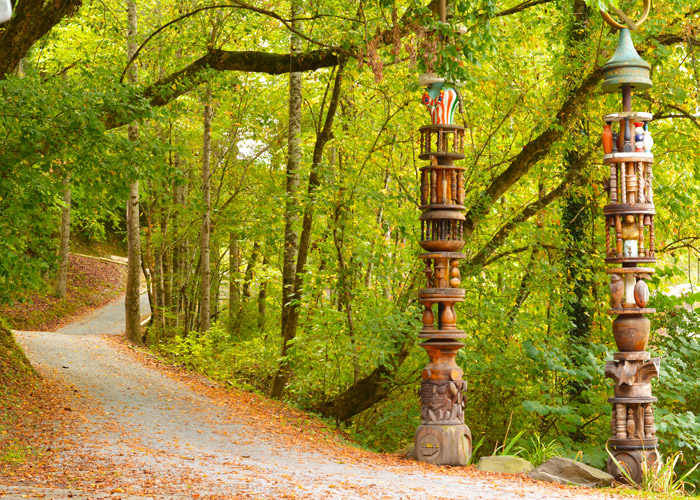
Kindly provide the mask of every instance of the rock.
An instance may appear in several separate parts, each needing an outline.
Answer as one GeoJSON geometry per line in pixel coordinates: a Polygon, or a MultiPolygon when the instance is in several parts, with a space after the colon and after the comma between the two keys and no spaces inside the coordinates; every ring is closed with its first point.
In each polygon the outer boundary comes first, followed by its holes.
{"type": "Polygon", "coordinates": [[[613,476],[595,468],[568,458],[560,457],[554,457],[533,470],[527,475],[533,479],[564,484],[570,484],[589,487],[601,487],[610,486],[613,480],[613,476]]]}
{"type": "Polygon", "coordinates": [[[503,456],[496,456],[482,457],[479,462],[477,468],[480,471],[515,474],[531,472],[534,467],[529,461],[515,456],[501,455],[503,456]]]}

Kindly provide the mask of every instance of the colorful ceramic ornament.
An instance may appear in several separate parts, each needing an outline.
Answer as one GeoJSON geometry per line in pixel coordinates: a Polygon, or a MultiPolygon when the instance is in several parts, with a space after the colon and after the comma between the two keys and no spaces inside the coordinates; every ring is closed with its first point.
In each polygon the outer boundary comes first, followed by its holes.
{"type": "Polygon", "coordinates": [[[601,138],[603,146],[604,154],[611,154],[613,150],[613,133],[611,129],[611,125],[609,121],[604,126],[604,130],[601,138]]]}
{"type": "Polygon", "coordinates": [[[450,87],[444,87],[442,81],[430,84],[423,95],[422,102],[427,107],[430,112],[433,125],[442,124],[453,124],[454,120],[454,115],[459,102],[456,90],[450,87]]]}
{"type": "Polygon", "coordinates": [[[644,152],[644,129],[643,127],[644,123],[640,122],[635,122],[635,141],[636,152],[644,152]]]}

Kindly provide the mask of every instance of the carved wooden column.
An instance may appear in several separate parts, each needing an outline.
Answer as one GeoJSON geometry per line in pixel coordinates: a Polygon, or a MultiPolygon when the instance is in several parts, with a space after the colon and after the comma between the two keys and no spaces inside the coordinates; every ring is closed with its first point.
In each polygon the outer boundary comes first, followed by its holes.
{"type": "MultiPolygon", "coordinates": [[[[631,100],[632,92],[651,88],[650,67],[635,51],[628,28],[620,31],[617,51],[604,67],[603,91],[622,93],[622,112],[609,114],[603,117],[606,126],[603,135],[604,162],[610,167],[609,191],[609,204],[604,207],[606,234],[606,263],[620,265],[606,271],[611,277],[611,308],[607,313],[616,316],[612,326],[618,351],[606,365],[604,374],[615,381],[614,397],[608,399],[612,406],[611,438],[608,443],[609,448],[617,461],[624,465],[635,482],[641,481],[643,462],[650,466],[659,458],[654,426],[653,405],[657,400],[652,394],[650,379],[658,376],[660,363],[658,358],[651,359],[646,349],[650,331],[650,323],[646,316],[656,311],[646,307],[650,293],[645,282],[655,270],[647,265],[655,263],[654,221],[655,211],[653,200],[651,137],[646,125],[653,118],[650,113],[632,111],[631,100]],[[611,134],[610,125],[620,131],[611,134]]],[[[613,460],[608,460],[608,471],[620,481],[625,480],[613,460]]]]}
{"type": "Polygon", "coordinates": [[[455,304],[464,301],[464,290],[460,288],[459,261],[465,257],[460,251],[464,245],[464,168],[455,165],[455,160],[463,159],[464,128],[453,124],[454,112],[458,105],[458,97],[455,90],[445,85],[441,78],[423,75],[420,82],[428,87],[422,98],[431,113],[432,124],[420,128],[421,137],[419,158],[428,162],[421,169],[421,246],[426,252],[418,256],[424,261],[425,287],[418,293],[424,309],[422,329],[418,336],[426,340],[420,344],[428,354],[429,362],[423,371],[419,394],[421,401],[421,424],[415,433],[415,449],[418,460],[443,465],[466,465],[471,455],[471,434],[468,426],[464,424],[463,409],[465,402],[466,381],[462,380],[463,372],[455,362],[457,352],[464,344],[458,340],[466,337],[465,333],[457,328],[455,304]]]}

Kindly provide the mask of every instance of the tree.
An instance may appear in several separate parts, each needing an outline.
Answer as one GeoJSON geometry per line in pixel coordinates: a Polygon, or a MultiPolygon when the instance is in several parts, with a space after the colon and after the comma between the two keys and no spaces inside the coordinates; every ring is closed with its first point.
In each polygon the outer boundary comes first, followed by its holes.
{"type": "MultiPolygon", "coordinates": [[[[127,201],[126,219],[127,223],[128,263],[125,302],[125,331],[127,339],[133,343],[142,344],[140,304],[141,243],[140,226],[139,181],[137,176],[129,182],[129,197],[127,201]]],[[[131,57],[135,53],[137,46],[137,8],[134,0],[129,0],[127,4],[128,22],[128,46],[127,57],[131,57]]],[[[134,143],[138,143],[138,126],[135,122],[128,125],[128,139],[134,143]]],[[[129,76],[129,82],[134,85],[138,83],[137,65],[130,67],[129,76]]]]}

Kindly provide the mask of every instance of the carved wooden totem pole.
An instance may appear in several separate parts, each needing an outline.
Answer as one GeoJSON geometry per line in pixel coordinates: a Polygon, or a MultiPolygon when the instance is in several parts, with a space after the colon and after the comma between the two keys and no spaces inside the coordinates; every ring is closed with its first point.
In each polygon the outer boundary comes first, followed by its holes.
{"type": "MultiPolygon", "coordinates": [[[[649,291],[645,281],[655,271],[650,267],[643,267],[655,262],[654,217],[655,213],[652,182],[652,140],[646,124],[653,118],[650,113],[632,111],[631,99],[632,91],[640,91],[653,86],[649,77],[651,66],[636,53],[629,31],[606,15],[606,21],[620,30],[617,49],[613,56],[604,66],[604,92],[621,92],[622,111],[603,116],[605,124],[602,138],[605,164],[609,165],[610,173],[608,189],[610,203],[604,207],[606,226],[606,263],[620,265],[606,271],[610,276],[611,308],[607,313],[616,316],[612,327],[618,351],[606,365],[604,374],[615,381],[614,396],[608,400],[612,405],[611,438],[608,445],[615,459],[626,467],[633,481],[640,482],[643,462],[650,466],[659,458],[654,426],[653,405],[657,400],[652,394],[650,380],[658,376],[660,363],[658,358],[651,359],[646,349],[650,331],[650,321],[644,316],[656,311],[647,307],[649,291]]],[[[608,460],[608,471],[618,479],[624,480],[614,461],[608,460]]],[[[644,18],[648,12],[648,4],[646,0],[644,18]]]]}
{"type": "MultiPolygon", "coordinates": [[[[426,251],[418,256],[425,263],[426,286],[418,294],[424,308],[422,329],[418,336],[426,340],[420,344],[427,352],[430,361],[422,372],[422,380],[419,394],[421,401],[421,424],[415,433],[415,451],[418,460],[441,465],[466,465],[471,455],[471,433],[464,421],[463,411],[465,400],[466,381],[462,380],[463,372],[455,362],[457,352],[464,344],[457,339],[465,338],[465,332],[456,328],[455,303],[464,301],[465,290],[461,289],[459,263],[465,256],[460,251],[464,245],[464,167],[455,166],[455,160],[464,159],[464,128],[452,123],[459,102],[456,90],[446,85],[443,79],[432,75],[422,75],[419,82],[427,88],[421,100],[431,114],[431,124],[420,128],[420,159],[429,163],[421,168],[421,237],[420,246],[426,251]]],[[[444,22],[444,1],[441,7],[441,17],[444,22]]]]}

